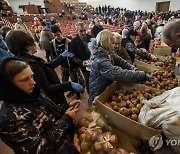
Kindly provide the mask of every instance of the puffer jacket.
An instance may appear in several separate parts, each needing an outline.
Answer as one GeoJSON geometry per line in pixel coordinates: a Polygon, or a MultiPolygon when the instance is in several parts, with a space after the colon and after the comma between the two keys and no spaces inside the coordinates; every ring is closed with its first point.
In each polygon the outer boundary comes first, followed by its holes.
{"type": "Polygon", "coordinates": [[[132,65],[131,65],[126,61],[124,60],[115,53],[113,51],[111,55],[110,56],[109,51],[108,51],[101,47],[97,46],[95,38],[90,41],[92,42],[88,44],[89,49],[91,52],[91,58],[93,62],[90,74],[89,85],[89,102],[88,100],[89,105],[91,105],[96,96],[100,95],[113,81],[132,82],[137,82],[143,80],[145,80],[145,72],[141,71],[138,71],[137,68],[132,65]]]}
{"type": "Polygon", "coordinates": [[[8,79],[4,69],[5,63],[11,58],[7,58],[1,63],[0,70],[0,99],[3,100],[3,104],[0,110],[0,136],[3,141],[14,150],[15,153],[20,154],[36,154],[34,153],[43,154],[48,154],[52,153],[57,154],[63,153],[64,154],[72,154],[77,153],[73,143],[73,136],[75,127],[73,123],[73,119],[68,115],[64,113],[64,106],[58,106],[51,101],[45,94],[40,91],[37,81],[32,93],[28,94],[23,91],[16,86],[8,79]]]}

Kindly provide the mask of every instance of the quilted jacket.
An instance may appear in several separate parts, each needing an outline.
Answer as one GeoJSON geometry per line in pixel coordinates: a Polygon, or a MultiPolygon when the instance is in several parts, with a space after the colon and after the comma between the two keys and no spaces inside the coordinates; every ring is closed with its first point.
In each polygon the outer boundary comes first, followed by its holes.
{"type": "Polygon", "coordinates": [[[89,85],[89,105],[91,105],[96,96],[100,95],[113,81],[132,82],[137,82],[143,80],[145,80],[145,72],[137,70],[137,68],[132,65],[131,65],[126,61],[124,60],[115,53],[113,51],[110,55],[110,52],[103,48],[99,46],[97,46],[96,41],[95,39],[92,39],[90,43],[88,45],[91,52],[91,58],[93,62],[90,74],[89,85]]]}

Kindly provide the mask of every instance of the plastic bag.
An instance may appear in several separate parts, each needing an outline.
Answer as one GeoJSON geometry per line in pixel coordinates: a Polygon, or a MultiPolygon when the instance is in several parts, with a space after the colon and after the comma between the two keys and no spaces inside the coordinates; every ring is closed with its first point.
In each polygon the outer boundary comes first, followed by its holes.
{"type": "Polygon", "coordinates": [[[93,119],[92,118],[91,112],[88,111],[89,108],[87,103],[83,102],[82,102],[79,107],[79,109],[76,116],[74,121],[75,125],[79,127],[79,126],[83,126],[84,124],[84,120],[89,121],[89,123],[92,122],[93,119]]]}
{"type": "MultiPolygon", "coordinates": [[[[141,110],[138,119],[138,121],[143,124],[154,128],[158,128],[162,129],[163,132],[166,137],[170,140],[176,140],[176,141],[180,140],[180,94],[180,87],[177,87],[173,89],[165,92],[162,95],[155,97],[152,99],[148,101],[144,101],[144,105],[141,110]]],[[[172,148],[177,152],[175,153],[180,153],[180,146],[172,146],[172,148]]]]}
{"type": "MultiPolygon", "coordinates": [[[[118,149],[114,149],[109,152],[109,154],[129,154],[128,152],[125,150],[121,148],[116,148],[118,149]]],[[[132,154],[134,153],[130,153],[131,154],[132,154]]]]}
{"type": "Polygon", "coordinates": [[[151,127],[156,128],[161,127],[162,123],[168,119],[174,116],[178,116],[180,113],[180,102],[179,104],[180,96],[180,87],[177,87],[173,89],[165,92],[162,95],[158,96],[155,97],[150,100],[145,100],[143,101],[144,105],[142,108],[138,117],[138,121],[143,124],[151,127]]]}
{"type": "MultiPolygon", "coordinates": [[[[173,140],[175,139],[176,141],[180,140],[180,128],[179,130],[180,124],[180,115],[176,116],[174,116],[166,120],[162,125],[162,129],[164,134],[169,140],[173,140]]],[[[180,153],[180,146],[178,145],[174,146],[171,147],[175,150],[176,153],[180,153]]]]}
{"type": "Polygon", "coordinates": [[[93,123],[92,121],[91,124],[89,124],[87,128],[83,127],[80,128],[80,132],[82,128],[86,128],[81,132],[80,133],[80,138],[79,136],[80,141],[79,139],[80,143],[80,149],[81,153],[85,153],[89,151],[87,150],[90,150],[95,140],[97,139],[98,135],[102,134],[103,130],[102,131],[101,127],[99,127],[94,124],[93,123]]]}
{"type": "Polygon", "coordinates": [[[116,148],[117,146],[118,141],[118,137],[114,134],[113,134],[109,131],[107,132],[106,132],[102,134],[100,134],[97,138],[97,139],[94,144],[92,148],[92,153],[100,153],[98,152],[107,153],[111,151],[111,150],[116,148]]]}

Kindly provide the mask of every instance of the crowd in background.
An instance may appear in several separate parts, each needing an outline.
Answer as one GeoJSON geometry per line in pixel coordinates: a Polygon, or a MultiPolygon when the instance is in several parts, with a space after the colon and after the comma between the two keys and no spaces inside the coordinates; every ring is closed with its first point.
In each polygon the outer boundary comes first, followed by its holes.
{"type": "Polygon", "coordinates": [[[155,11],[150,12],[138,10],[132,11],[125,8],[121,8],[119,7],[115,8],[110,6],[111,5],[106,6],[106,5],[104,6],[100,6],[95,8],[95,10],[93,18],[98,17],[102,19],[104,23],[113,25],[111,24],[117,25],[117,22],[128,22],[128,19],[131,19],[132,21],[139,20],[144,20],[144,21],[148,19],[152,21],[150,22],[156,22],[158,26],[163,23],[167,21],[171,18],[176,18],[176,19],[180,18],[180,12],[179,10],[175,11],[161,12],[153,12],[155,11]]]}
{"type": "MultiPolygon", "coordinates": [[[[0,97],[5,102],[2,109],[3,114],[1,114],[0,129],[1,138],[18,153],[27,152],[41,153],[45,152],[52,153],[58,152],[65,153],[78,153],[73,144],[73,138],[75,127],[73,121],[78,109],[73,107],[80,102],[79,100],[85,89],[89,97],[88,106],[95,104],[94,99],[110,85],[113,81],[132,82],[144,81],[154,79],[151,75],[137,69],[133,64],[137,56],[148,61],[156,59],[152,52],[161,39],[163,27],[169,22],[174,22],[180,18],[180,11],[172,11],[161,13],[137,11],[131,11],[121,8],[114,8],[106,5],[95,8],[95,12],[90,16],[84,8],[82,14],[91,21],[89,27],[82,21],[78,21],[75,25],[76,35],[73,39],[63,35],[61,28],[55,18],[51,17],[50,19],[34,17],[33,26],[34,33],[33,34],[19,16],[13,30],[6,26],[2,26],[0,30],[0,51],[1,59],[8,58],[2,61],[0,68],[0,79],[4,82],[0,82],[0,97]],[[121,23],[125,25],[116,32],[112,33],[110,30],[104,29],[103,25],[106,24],[117,26],[121,23]],[[46,60],[34,55],[38,48],[46,52],[46,60]],[[64,92],[68,92],[67,97],[76,96],[76,101],[69,103],[66,99],[64,92]],[[60,65],[62,79],[60,80],[54,69],[60,65]],[[8,94],[13,94],[9,98],[8,94]]],[[[177,53],[179,46],[170,45],[173,52],[177,53]]],[[[71,10],[75,9],[69,2],[63,4],[71,10]]],[[[62,17],[65,16],[61,13],[62,17]]]]}

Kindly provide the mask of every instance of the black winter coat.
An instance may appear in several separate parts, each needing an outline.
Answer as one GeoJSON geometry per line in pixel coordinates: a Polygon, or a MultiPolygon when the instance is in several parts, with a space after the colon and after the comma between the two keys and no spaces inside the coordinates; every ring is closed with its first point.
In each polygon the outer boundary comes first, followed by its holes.
{"type": "MultiPolygon", "coordinates": [[[[83,61],[86,60],[90,59],[90,52],[87,46],[85,46],[79,36],[80,35],[76,35],[76,37],[72,40],[71,41],[69,45],[70,51],[75,55],[73,59],[75,63],[76,62],[81,68],[86,69],[84,68],[83,67],[83,61]]],[[[87,34],[87,42],[91,42],[90,41],[92,37],[92,36],[87,34]]]]}
{"type": "Polygon", "coordinates": [[[55,59],[49,63],[46,63],[42,58],[34,56],[29,55],[25,55],[25,56],[18,57],[22,59],[30,65],[40,84],[40,86],[46,93],[51,100],[57,104],[67,103],[66,99],[64,95],[64,92],[70,91],[72,89],[71,84],[70,82],[66,82],[62,84],[59,79],[54,69],[60,65],[62,61],[62,57],[60,56],[55,59]]]}
{"type": "Polygon", "coordinates": [[[91,31],[91,34],[95,37],[96,37],[98,33],[104,29],[101,25],[94,25],[91,31]]]}
{"type": "MultiPolygon", "coordinates": [[[[61,41],[60,42],[55,39],[54,39],[49,43],[51,43],[51,47],[52,57],[54,59],[59,56],[66,50],[68,50],[68,45],[70,42],[70,40],[66,38],[65,38],[61,41]]],[[[73,59],[69,57],[65,57],[63,58],[62,56],[61,60],[62,60],[61,66],[64,66],[62,67],[67,68],[71,70],[75,69],[77,66],[77,65],[73,60],[73,59]]]]}

